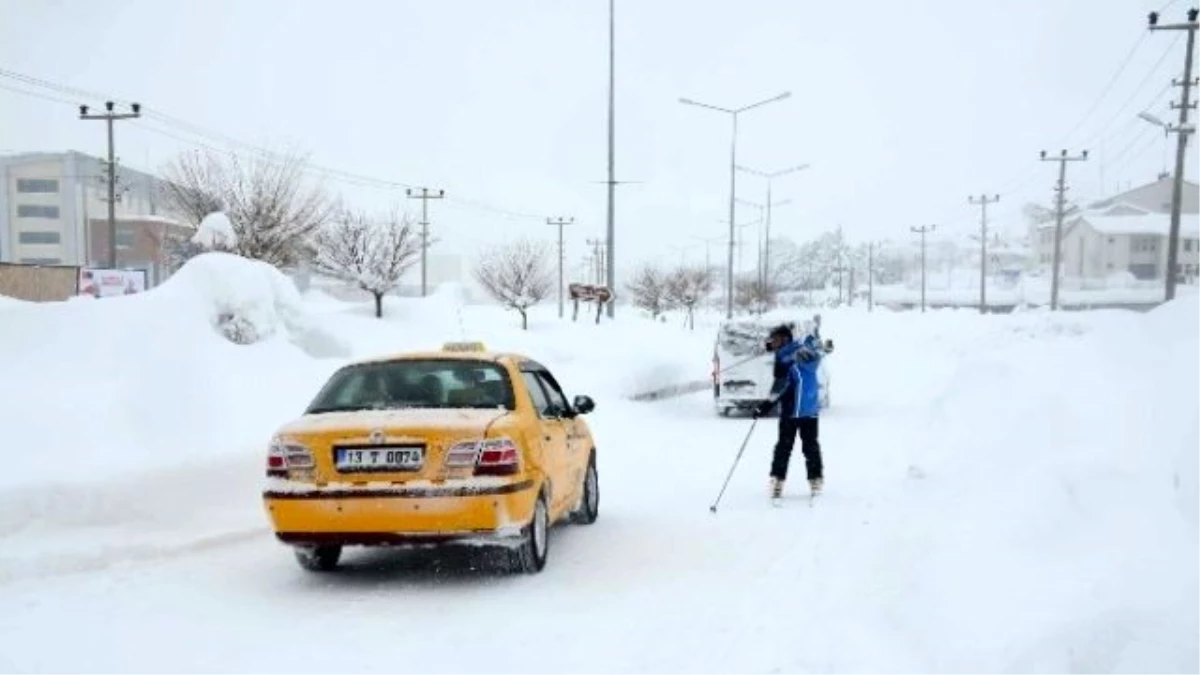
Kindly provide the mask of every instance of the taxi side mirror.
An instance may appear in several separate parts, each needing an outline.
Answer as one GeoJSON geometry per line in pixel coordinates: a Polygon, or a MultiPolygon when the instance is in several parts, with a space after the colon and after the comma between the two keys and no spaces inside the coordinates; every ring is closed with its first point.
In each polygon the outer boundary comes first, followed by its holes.
{"type": "Polygon", "coordinates": [[[580,414],[588,414],[595,410],[595,403],[589,396],[579,395],[574,398],[573,406],[576,412],[580,414]]]}

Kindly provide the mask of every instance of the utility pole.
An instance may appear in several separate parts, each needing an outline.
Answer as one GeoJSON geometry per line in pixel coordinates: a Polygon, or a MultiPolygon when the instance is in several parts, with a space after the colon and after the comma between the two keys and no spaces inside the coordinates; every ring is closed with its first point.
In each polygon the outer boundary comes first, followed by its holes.
{"type": "Polygon", "coordinates": [[[445,195],[444,190],[439,189],[435,192],[425,187],[421,187],[419,195],[411,188],[406,189],[406,195],[411,199],[420,199],[422,203],[421,234],[421,297],[427,297],[427,252],[430,246],[428,229],[429,223],[427,206],[430,199],[442,199],[445,195]]]}
{"type": "Polygon", "coordinates": [[[1183,81],[1172,80],[1173,85],[1182,87],[1181,103],[1171,102],[1171,108],[1179,110],[1179,123],[1166,130],[1177,134],[1176,162],[1173,179],[1171,220],[1168,241],[1167,263],[1165,289],[1165,300],[1169,301],[1175,298],[1177,277],[1179,237],[1180,233],[1183,175],[1185,164],[1185,155],[1188,135],[1195,132],[1194,125],[1188,124],[1188,111],[1195,108],[1196,104],[1190,101],[1191,87],[1197,84],[1192,77],[1195,38],[1198,25],[1197,18],[1200,10],[1193,8],[1188,10],[1186,23],[1158,25],[1159,12],[1150,12],[1149,17],[1149,30],[1186,30],[1187,36],[1183,81]]]}
{"type": "Polygon", "coordinates": [[[574,222],[574,217],[566,218],[560,217],[558,218],[547,218],[547,223],[558,228],[558,310],[560,319],[564,318],[564,274],[563,269],[565,257],[564,246],[563,227],[574,222]]]}
{"type": "Polygon", "coordinates": [[[598,285],[605,285],[603,276],[605,268],[604,263],[604,251],[605,241],[597,239],[589,239],[585,242],[592,247],[594,283],[598,285]]]}
{"type": "Polygon", "coordinates": [[[985,194],[981,194],[978,199],[972,196],[968,198],[969,204],[981,206],[981,231],[980,240],[981,244],[980,281],[980,303],[979,310],[981,314],[986,313],[987,302],[986,297],[987,263],[987,207],[989,203],[996,203],[999,199],[999,195],[990,198],[985,194]]]}
{"type": "Polygon", "coordinates": [[[1055,189],[1056,195],[1056,221],[1054,241],[1051,295],[1051,310],[1056,310],[1058,306],[1059,281],[1061,258],[1061,240],[1064,217],[1066,184],[1065,185],[1066,163],[1073,161],[1086,161],[1088,157],[1088,151],[1084,150],[1080,156],[1068,156],[1067,150],[1063,149],[1059,157],[1048,157],[1045,150],[1041,151],[1041,161],[1055,161],[1060,163],[1059,178],[1055,189]]]}
{"type": "Polygon", "coordinates": [[[874,266],[874,241],[868,243],[868,311],[873,313],[873,288],[874,266]]]}
{"type": "Polygon", "coordinates": [[[114,121],[128,119],[137,118],[141,116],[139,103],[131,103],[131,113],[115,113],[113,101],[106,101],[105,106],[106,112],[102,114],[89,114],[89,105],[79,105],[80,119],[87,120],[103,120],[107,123],[108,156],[106,169],[108,186],[108,263],[110,269],[117,269],[116,224],[115,210],[116,194],[116,171],[114,141],[114,121]]]}
{"type": "Polygon", "coordinates": [[[916,227],[909,227],[912,232],[920,234],[921,240],[921,310],[923,314],[926,310],[926,235],[936,229],[936,225],[931,225],[916,227]]]}

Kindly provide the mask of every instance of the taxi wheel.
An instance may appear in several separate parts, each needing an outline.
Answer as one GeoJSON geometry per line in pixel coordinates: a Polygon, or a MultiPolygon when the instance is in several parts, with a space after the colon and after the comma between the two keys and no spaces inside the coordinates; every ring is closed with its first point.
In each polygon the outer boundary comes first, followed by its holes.
{"type": "Polygon", "coordinates": [[[315,546],[294,546],[294,554],[301,567],[307,570],[317,572],[326,572],[334,570],[338,564],[342,550],[342,546],[332,545],[319,545],[315,546]]]}
{"type": "Polygon", "coordinates": [[[511,553],[511,565],[513,571],[531,574],[538,573],[545,567],[548,551],[548,539],[550,524],[549,511],[544,492],[541,492],[535,504],[534,512],[531,522],[522,530],[523,540],[520,546],[511,553]]]}
{"type": "Polygon", "coordinates": [[[572,522],[579,524],[593,524],[598,517],[600,493],[595,455],[593,451],[590,457],[588,466],[584,476],[580,506],[572,515],[572,522]]]}

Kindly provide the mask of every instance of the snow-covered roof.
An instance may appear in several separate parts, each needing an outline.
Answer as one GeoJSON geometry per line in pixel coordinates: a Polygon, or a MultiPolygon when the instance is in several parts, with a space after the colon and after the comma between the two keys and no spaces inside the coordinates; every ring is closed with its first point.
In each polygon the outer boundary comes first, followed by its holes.
{"type": "MultiPolygon", "coordinates": [[[[1170,227],[1170,214],[1151,214],[1141,215],[1105,216],[1088,214],[1080,217],[1098,233],[1113,235],[1167,235],[1170,227]]],[[[1181,235],[1196,237],[1200,232],[1200,218],[1195,214],[1181,214],[1181,235]]]]}
{"type": "Polygon", "coordinates": [[[1125,201],[1116,201],[1108,203],[1103,206],[1090,210],[1089,213],[1095,213],[1096,215],[1111,216],[1143,215],[1153,213],[1149,210],[1125,201]]]}

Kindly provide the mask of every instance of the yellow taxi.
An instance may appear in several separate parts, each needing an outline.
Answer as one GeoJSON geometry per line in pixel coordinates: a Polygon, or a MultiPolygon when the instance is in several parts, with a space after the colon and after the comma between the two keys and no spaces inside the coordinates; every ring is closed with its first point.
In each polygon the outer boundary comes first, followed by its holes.
{"type": "Polygon", "coordinates": [[[547,561],[549,528],[562,520],[590,524],[598,518],[599,490],[595,442],[583,417],[596,407],[590,396],[576,396],[570,403],[559,382],[544,365],[519,354],[489,352],[481,343],[449,343],[440,351],[403,354],[354,362],[335,371],[300,418],[282,427],[271,441],[266,462],[265,508],[278,540],[292,546],[300,566],[316,572],[336,569],[344,547],[455,543],[505,548],[513,571],[537,573],[547,561]]]}

